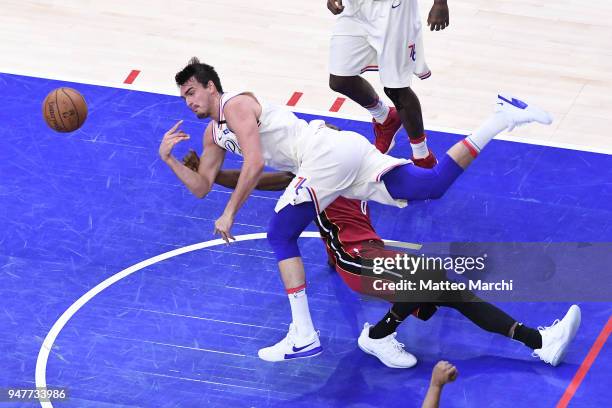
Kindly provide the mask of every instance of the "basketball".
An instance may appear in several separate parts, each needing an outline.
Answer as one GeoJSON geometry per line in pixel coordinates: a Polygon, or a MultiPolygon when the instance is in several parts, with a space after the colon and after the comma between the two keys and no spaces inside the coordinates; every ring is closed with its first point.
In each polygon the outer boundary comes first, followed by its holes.
{"type": "Polygon", "coordinates": [[[71,88],[65,87],[55,89],[48,94],[43,103],[43,116],[46,123],[53,130],[64,133],[74,131],[80,128],[86,120],[87,114],[87,105],[83,96],[77,91],[71,88]]]}

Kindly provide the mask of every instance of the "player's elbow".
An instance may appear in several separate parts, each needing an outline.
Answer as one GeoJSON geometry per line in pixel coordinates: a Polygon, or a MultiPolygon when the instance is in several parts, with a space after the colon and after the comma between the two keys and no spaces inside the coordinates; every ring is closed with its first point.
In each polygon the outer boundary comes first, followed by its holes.
{"type": "Polygon", "coordinates": [[[194,191],[193,193],[198,199],[202,199],[206,197],[208,193],[208,192],[197,190],[199,191],[194,191]]]}
{"type": "Polygon", "coordinates": [[[205,198],[210,191],[210,189],[195,189],[195,190],[191,192],[199,199],[201,199],[205,198]]]}
{"type": "Polygon", "coordinates": [[[205,198],[212,188],[212,184],[204,181],[200,183],[192,189],[192,193],[198,198],[201,199],[205,198]]]}

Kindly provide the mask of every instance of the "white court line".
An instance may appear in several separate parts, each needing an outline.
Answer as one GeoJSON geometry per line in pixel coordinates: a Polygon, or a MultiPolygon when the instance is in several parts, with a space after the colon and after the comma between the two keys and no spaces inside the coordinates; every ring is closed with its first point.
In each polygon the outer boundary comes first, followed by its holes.
{"type": "MultiPolygon", "coordinates": [[[[74,77],[70,79],[56,77],[38,73],[18,72],[0,67],[0,72],[9,74],[27,76],[37,78],[79,83],[91,85],[153,93],[164,95],[178,96],[177,92],[168,87],[150,87],[138,86],[114,82],[96,81],[74,77]]],[[[526,138],[506,133],[502,135],[496,136],[494,140],[501,140],[532,145],[536,145],[580,151],[612,155],[612,149],[610,148],[574,144],[530,138],[526,138]]],[[[331,117],[363,122],[371,122],[371,118],[364,115],[355,115],[311,109],[305,109],[292,107],[292,111],[302,113],[326,117],[331,117]]],[[[426,130],[448,133],[467,136],[471,131],[440,126],[428,126],[426,130]]]]}
{"type": "MultiPolygon", "coordinates": [[[[35,382],[37,388],[47,388],[46,375],[47,364],[50,353],[57,338],[61,331],[72,317],[88,302],[104,290],[120,280],[142,269],[167,259],[190,252],[223,244],[226,242],[221,239],[216,239],[172,250],[140,262],[121,271],[109,277],[88,291],[72,304],[59,318],[53,325],[44,340],[39,352],[37,359],[35,373],[35,382]]],[[[244,241],[262,239],[267,237],[267,233],[256,233],[252,234],[239,235],[235,237],[237,242],[244,241]]],[[[318,232],[310,231],[305,231],[299,236],[305,238],[322,238],[318,232]]],[[[42,408],[52,408],[53,404],[49,401],[40,401],[42,408]]],[[[392,243],[398,243],[394,241],[385,240],[385,242],[392,243]]]]}

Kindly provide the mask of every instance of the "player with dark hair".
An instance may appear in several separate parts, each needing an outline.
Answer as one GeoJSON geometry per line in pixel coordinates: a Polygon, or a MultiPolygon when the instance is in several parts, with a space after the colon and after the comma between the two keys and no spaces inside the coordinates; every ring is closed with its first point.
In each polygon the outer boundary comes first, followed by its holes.
{"type": "MultiPolygon", "coordinates": [[[[194,75],[177,85],[187,106],[200,118],[211,118],[204,133],[204,149],[197,172],[190,170],[172,155],[173,146],[190,137],[180,129],[181,120],[165,134],[159,146],[159,154],[162,159],[193,194],[200,198],[208,194],[221,167],[227,150],[244,158],[239,178],[222,214],[215,222],[215,232],[228,242],[234,238],[231,231],[235,216],[256,185],[266,164],[276,170],[292,172],[296,176],[278,201],[268,229],[267,237],[277,259],[282,280],[289,298],[293,322],[286,337],[274,346],[260,350],[259,357],[271,361],[281,361],[292,358],[308,357],[320,353],[322,349],[310,315],[306,294],[305,273],[297,241],[302,231],[339,196],[362,200],[373,200],[384,204],[405,207],[407,200],[422,200],[440,198],[487,144],[501,131],[532,122],[551,124],[552,118],[545,111],[510,96],[498,95],[495,112],[473,134],[451,147],[432,169],[418,168],[411,161],[382,154],[361,135],[354,132],[332,130],[319,120],[307,122],[298,118],[287,108],[266,103],[250,92],[225,93],[218,90],[212,78],[202,84],[194,75]]],[[[182,79],[202,64],[194,58],[176,77],[182,79]]]]}
{"type": "Polygon", "coordinates": [[[191,59],[186,67],[175,75],[175,80],[176,84],[183,84],[193,78],[201,84],[208,84],[210,80],[215,86],[216,90],[220,93],[223,93],[223,89],[218,74],[213,67],[205,63],[202,63],[195,57],[191,59]]]}

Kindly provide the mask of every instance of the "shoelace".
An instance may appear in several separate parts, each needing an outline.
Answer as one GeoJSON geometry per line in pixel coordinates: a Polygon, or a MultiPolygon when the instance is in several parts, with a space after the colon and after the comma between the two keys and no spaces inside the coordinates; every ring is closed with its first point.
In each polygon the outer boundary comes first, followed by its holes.
{"type": "Polygon", "coordinates": [[[556,319],[550,326],[543,327],[541,326],[537,326],[538,330],[543,331],[547,330],[553,327],[560,322],[560,319],[556,319]]]}
{"type": "MultiPolygon", "coordinates": [[[[296,345],[296,336],[294,332],[290,331],[289,331],[287,335],[284,340],[284,341],[287,345],[292,346],[296,345]]],[[[317,330],[316,333],[318,338],[320,335],[320,331],[317,330]]]]}
{"type": "MultiPolygon", "coordinates": [[[[545,331],[550,329],[557,325],[560,321],[560,319],[556,319],[550,326],[544,326],[546,327],[540,326],[539,326],[536,328],[540,331],[545,331]]],[[[549,361],[545,360],[534,351],[531,355],[533,356],[531,357],[539,357],[543,360],[548,362],[549,361]]]]}
{"type": "Polygon", "coordinates": [[[285,344],[292,346],[295,345],[295,331],[290,328],[285,338],[284,339],[285,344]]]}
{"type": "Polygon", "coordinates": [[[402,343],[398,342],[395,338],[397,334],[398,333],[394,333],[389,341],[389,342],[391,346],[391,350],[392,350],[396,353],[402,353],[404,350],[405,345],[402,343]]]}

